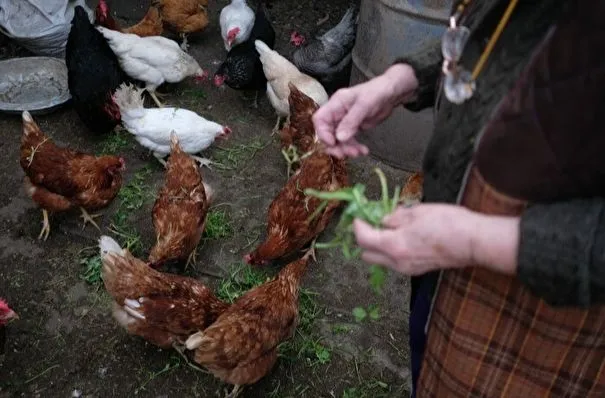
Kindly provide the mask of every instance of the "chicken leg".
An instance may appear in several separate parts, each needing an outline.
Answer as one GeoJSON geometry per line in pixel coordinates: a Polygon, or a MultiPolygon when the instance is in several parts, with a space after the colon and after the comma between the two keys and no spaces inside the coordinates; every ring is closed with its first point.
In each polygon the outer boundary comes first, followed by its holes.
{"type": "Polygon", "coordinates": [[[176,342],[172,342],[172,346],[179,355],[184,359],[188,366],[195,370],[205,374],[209,374],[210,373],[206,371],[198,366],[197,366],[191,362],[185,353],[185,347],[180,345],[176,342]]]}
{"type": "Polygon", "coordinates": [[[38,237],[38,239],[42,239],[46,241],[50,233],[50,227],[48,211],[44,209],[42,209],[43,215],[43,226],[41,231],[38,237]]]}
{"type": "Polygon", "coordinates": [[[97,230],[101,231],[100,227],[98,225],[93,219],[101,216],[101,214],[97,214],[91,215],[82,207],[80,207],[82,213],[81,217],[84,221],[83,230],[87,223],[93,224],[92,225],[97,228],[97,230]]]}
{"type": "Polygon", "coordinates": [[[153,156],[166,168],[167,166],[167,162],[164,160],[165,154],[162,154],[157,152],[153,152],[153,156]]]}
{"type": "Polygon", "coordinates": [[[225,396],[225,398],[235,398],[239,396],[243,390],[241,385],[235,385],[232,391],[225,396]]]}
{"type": "Polygon", "coordinates": [[[282,117],[279,115],[278,114],[276,123],[272,131],[272,134],[270,135],[275,135],[279,130],[281,119],[282,117]]]}
{"type": "Polygon", "coordinates": [[[159,100],[155,92],[155,90],[147,90],[149,94],[159,108],[163,108],[164,106],[159,100]]]}
{"type": "Polygon", "coordinates": [[[189,44],[188,46],[187,34],[185,33],[180,33],[180,36],[182,40],[180,47],[183,51],[188,52],[189,44]]]}

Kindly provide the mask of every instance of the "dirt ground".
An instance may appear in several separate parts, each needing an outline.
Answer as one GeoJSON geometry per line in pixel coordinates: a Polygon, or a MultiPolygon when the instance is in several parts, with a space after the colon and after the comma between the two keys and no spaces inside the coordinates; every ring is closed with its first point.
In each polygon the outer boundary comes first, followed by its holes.
{"type": "MultiPolygon", "coordinates": [[[[0,184],[6,189],[0,190],[0,296],[6,298],[22,319],[9,325],[5,358],[0,364],[0,397],[221,397],[226,386],[211,376],[192,369],[174,352],[159,349],[119,329],[110,314],[110,302],[102,284],[85,277],[87,267],[94,258],[99,231],[89,226],[82,230],[78,212],[56,215],[51,220],[51,235],[46,242],[36,240],[41,226],[41,212],[22,192],[23,173],[18,163],[21,117],[0,115],[0,184]]],[[[409,281],[401,276],[389,275],[384,295],[377,297],[367,284],[367,265],[358,261],[346,261],[338,250],[318,252],[318,262],[310,267],[302,286],[312,292],[313,312],[308,324],[305,348],[283,356],[270,374],[244,391],[244,397],[405,397],[409,389],[407,312],[409,281]],[[377,302],[382,313],[378,321],[357,323],[351,314],[353,307],[377,302]]],[[[233,129],[232,139],[203,153],[227,166],[204,171],[205,178],[217,193],[213,209],[224,214],[231,230],[221,239],[205,239],[195,266],[187,271],[217,289],[246,252],[263,239],[267,207],[286,180],[286,165],[270,132],[276,118],[265,97],[259,110],[250,108],[239,92],[186,82],[173,86],[164,100],[171,105],[187,108],[233,129]]],[[[162,169],[156,161],[125,132],[118,136],[96,137],[88,133],[69,105],[51,114],[35,117],[43,130],[59,143],[93,153],[116,150],[126,158],[128,194],[103,211],[101,228],[108,235],[119,211],[127,216],[120,225],[140,241],[141,254],[146,254],[154,240],[151,219],[152,200],[162,182],[162,169]],[[133,198],[139,203],[124,202],[133,198]]],[[[271,13],[278,37],[276,50],[288,54],[291,50],[288,40],[292,28],[307,33],[328,11],[330,18],[326,26],[336,24],[350,0],[275,0],[271,13]]],[[[212,22],[207,31],[190,39],[190,53],[205,67],[213,71],[224,56],[217,16],[227,0],[211,1],[212,22]]],[[[378,165],[386,174],[392,186],[402,183],[405,173],[366,158],[349,162],[350,181],[367,183],[369,193],[376,198],[380,189],[372,169],[378,165]]],[[[110,4],[121,21],[131,23],[143,16],[149,1],[114,1],[110,4]]],[[[320,240],[329,240],[335,221],[320,240]]]]}

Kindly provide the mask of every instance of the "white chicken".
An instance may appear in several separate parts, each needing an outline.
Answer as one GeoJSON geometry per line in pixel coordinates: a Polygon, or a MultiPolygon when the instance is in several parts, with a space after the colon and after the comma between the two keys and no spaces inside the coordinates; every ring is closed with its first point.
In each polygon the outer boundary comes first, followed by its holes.
{"type": "Polygon", "coordinates": [[[246,41],[250,36],[255,19],[255,13],[247,4],[246,0],[231,0],[231,3],[222,9],[220,15],[220,21],[221,33],[226,51],[230,51],[232,47],[246,41]]]}
{"type": "Polygon", "coordinates": [[[311,98],[320,106],[328,101],[328,95],[322,84],[312,77],[299,71],[295,65],[277,52],[268,47],[263,41],[255,40],[255,47],[259,54],[265,76],[267,80],[267,95],[278,116],[276,124],[273,130],[274,134],[278,129],[280,124],[281,118],[289,116],[289,98],[290,90],[288,86],[290,82],[302,92],[311,98]]]}
{"type": "MultiPolygon", "coordinates": [[[[180,108],[144,108],[142,94],[143,89],[124,83],[116,90],[113,96],[114,101],[119,107],[123,125],[135,138],[141,145],[151,150],[156,158],[166,167],[166,163],[163,158],[169,154],[171,149],[171,132],[175,132],[183,151],[191,155],[197,154],[207,148],[217,139],[225,139],[231,132],[230,128],[208,120],[191,111],[180,108]]],[[[196,156],[191,156],[203,166],[209,166],[212,162],[208,159],[196,156]]]]}
{"type": "Polygon", "coordinates": [[[131,77],[145,83],[145,88],[159,107],[163,107],[156,95],[155,91],[163,82],[174,83],[179,82],[193,75],[197,81],[207,79],[208,73],[204,71],[193,57],[182,50],[176,42],[167,38],[160,36],[141,37],[137,35],[123,33],[98,26],[97,28],[107,40],[111,48],[116,55],[124,71],[131,77]]]}

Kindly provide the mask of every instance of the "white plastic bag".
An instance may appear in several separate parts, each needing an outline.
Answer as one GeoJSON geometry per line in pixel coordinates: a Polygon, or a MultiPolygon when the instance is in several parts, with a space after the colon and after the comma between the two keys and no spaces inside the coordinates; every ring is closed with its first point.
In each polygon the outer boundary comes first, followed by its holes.
{"type": "Polygon", "coordinates": [[[0,0],[0,31],[23,47],[37,55],[65,58],[65,48],[70,29],[75,7],[81,5],[87,12],[92,22],[95,18],[92,10],[86,6],[85,0],[0,0]]]}

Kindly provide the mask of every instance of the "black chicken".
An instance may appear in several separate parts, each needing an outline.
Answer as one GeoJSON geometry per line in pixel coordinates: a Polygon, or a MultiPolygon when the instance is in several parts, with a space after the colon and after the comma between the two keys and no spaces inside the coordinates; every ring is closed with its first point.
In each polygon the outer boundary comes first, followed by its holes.
{"type": "Polygon", "coordinates": [[[71,23],[72,25],[66,46],[66,63],[68,70],[68,85],[76,112],[85,125],[94,133],[108,133],[120,122],[121,118],[119,109],[112,99],[113,92],[124,82],[131,81],[122,69],[117,58],[101,33],[95,29],[83,7],[77,6],[71,23]]]}
{"type": "Polygon", "coordinates": [[[300,71],[316,78],[331,91],[349,84],[349,79],[351,66],[352,52],[356,36],[356,23],[357,7],[352,6],[345,13],[338,24],[321,36],[312,39],[294,52],[292,61],[300,71]]]}
{"type": "Polygon", "coordinates": [[[249,38],[244,42],[233,47],[228,53],[225,60],[219,67],[214,76],[214,82],[217,87],[221,87],[223,83],[234,89],[248,91],[255,90],[255,95],[253,106],[258,108],[258,94],[266,90],[267,81],[263,69],[259,54],[256,50],[254,43],[255,40],[261,40],[273,49],[275,42],[275,32],[264,10],[263,2],[259,1],[255,14],[255,21],[249,38]]]}

